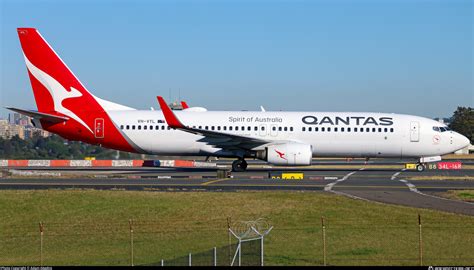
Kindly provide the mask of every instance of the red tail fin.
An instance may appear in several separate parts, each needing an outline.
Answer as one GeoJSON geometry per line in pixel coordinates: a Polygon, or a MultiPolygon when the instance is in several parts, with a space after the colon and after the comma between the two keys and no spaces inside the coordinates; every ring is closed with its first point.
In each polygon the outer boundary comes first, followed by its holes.
{"type": "Polygon", "coordinates": [[[44,39],[36,29],[32,28],[19,28],[18,33],[25,59],[31,83],[38,109],[40,112],[53,113],[58,113],[71,118],[75,120],[92,132],[85,120],[87,112],[103,110],[96,100],[86,89],[61,59],[44,39]]]}
{"type": "Polygon", "coordinates": [[[54,116],[63,116],[69,118],[64,124],[42,123],[43,128],[69,139],[80,140],[90,143],[94,143],[117,149],[131,152],[135,151],[128,142],[109,116],[106,110],[122,110],[130,108],[94,97],[82,84],[36,29],[32,28],[18,28],[18,33],[32,87],[39,112],[54,116]]]}

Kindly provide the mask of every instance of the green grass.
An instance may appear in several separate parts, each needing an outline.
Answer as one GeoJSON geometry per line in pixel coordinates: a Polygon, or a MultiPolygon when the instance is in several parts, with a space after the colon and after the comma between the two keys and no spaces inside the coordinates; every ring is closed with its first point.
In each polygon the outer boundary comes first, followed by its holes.
{"type": "Polygon", "coordinates": [[[450,190],[448,191],[440,194],[440,195],[447,198],[452,199],[464,201],[469,202],[474,202],[474,190],[450,190]]]}
{"type": "Polygon", "coordinates": [[[312,192],[156,192],[73,190],[48,190],[43,191],[0,191],[0,265],[38,265],[40,261],[40,245],[39,222],[44,222],[43,265],[130,265],[130,240],[129,219],[133,219],[134,255],[135,265],[155,263],[161,260],[187,256],[188,252],[197,253],[206,251],[215,246],[222,247],[228,245],[227,216],[235,220],[252,220],[263,217],[275,227],[265,241],[265,265],[322,265],[323,255],[321,216],[325,217],[328,265],[418,265],[418,213],[422,215],[424,264],[431,265],[474,264],[474,217],[427,210],[365,202],[334,195],[312,192]]]}

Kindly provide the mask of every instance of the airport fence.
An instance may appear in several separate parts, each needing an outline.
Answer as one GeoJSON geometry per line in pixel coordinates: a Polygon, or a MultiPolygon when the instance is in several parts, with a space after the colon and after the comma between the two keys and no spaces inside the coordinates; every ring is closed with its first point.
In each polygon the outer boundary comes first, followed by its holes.
{"type": "MultiPolygon", "coordinates": [[[[40,222],[36,224],[27,224],[11,227],[0,226],[0,265],[165,265],[230,265],[235,256],[239,241],[228,231],[232,223],[230,218],[190,220],[148,220],[132,219],[117,223],[104,221],[84,220],[73,224],[40,222]]],[[[311,226],[299,226],[296,220],[293,225],[270,224],[274,227],[264,240],[265,246],[264,265],[445,265],[474,265],[474,222],[469,224],[445,221],[433,218],[427,219],[417,215],[407,220],[391,220],[389,212],[386,219],[352,219],[319,217],[311,226]]],[[[259,241],[252,241],[242,246],[242,265],[260,265],[263,251],[259,241]]]]}

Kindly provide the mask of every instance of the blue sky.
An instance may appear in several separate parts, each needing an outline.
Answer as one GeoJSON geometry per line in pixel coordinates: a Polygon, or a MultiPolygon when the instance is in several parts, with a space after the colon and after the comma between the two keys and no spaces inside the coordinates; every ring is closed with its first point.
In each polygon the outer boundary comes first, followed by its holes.
{"type": "Polygon", "coordinates": [[[474,106],[473,23],[473,1],[465,0],[426,1],[391,0],[383,1],[329,0],[323,1],[13,1],[0,0],[1,15],[0,116],[6,117],[5,105],[35,109],[34,100],[16,32],[16,27],[36,27],[90,91],[99,97],[136,108],[157,107],[156,95],[162,95],[168,99],[170,90],[172,99],[178,99],[178,92],[190,105],[203,106],[213,110],[258,110],[261,104],[268,110],[343,111],[373,111],[403,113],[432,117],[451,116],[457,106],[474,106]]]}

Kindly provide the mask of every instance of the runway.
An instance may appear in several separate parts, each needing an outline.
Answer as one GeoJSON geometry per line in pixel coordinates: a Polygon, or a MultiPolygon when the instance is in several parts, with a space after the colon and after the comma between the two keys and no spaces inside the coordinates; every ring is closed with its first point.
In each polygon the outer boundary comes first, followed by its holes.
{"type": "MultiPolygon", "coordinates": [[[[413,176],[440,176],[453,177],[474,176],[474,170],[467,169],[459,170],[428,170],[422,173],[400,169],[367,168],[358,165],[350,169],[287,169],[283,171],[304,172],[304,179],[270,179],[268,174],[281,171],[277,168],[252,168],[245,172],[237,173],[232,173],[232,178],[216,178],[216,170],[210,169],[191,169],[151,168],[117,169],[104,168],[99,170],[95,169],[38,169],[37,173],[56,173],[55,176],[48,177],[44,175],[39,177],[18,175],[13,178],[4,178],[0,180],[0,189],[69,189],[73,188],[166,191],[210,191],[214,192],[257,191],[279,190],[284,191],[311,191],[333,193],[350,197],[356,199],[416,207],[426,208],[474,216],[474,203],[464,202],[441,198],[434,194],[451,190],[474,190],[474,180],[406,180],[413,176]]],[[[32,168],[19,171],[28,172],[32,168]]]]}

